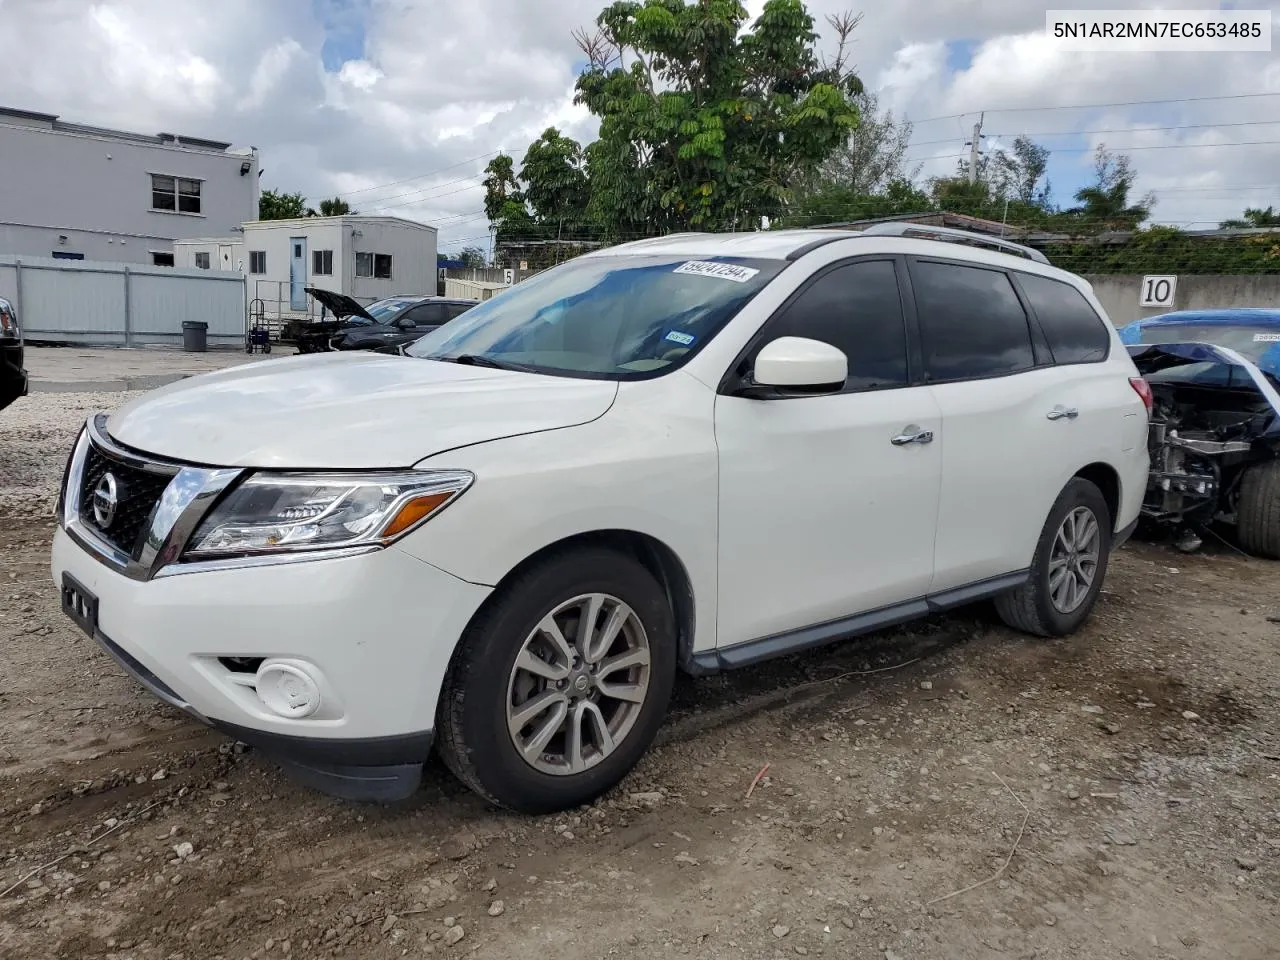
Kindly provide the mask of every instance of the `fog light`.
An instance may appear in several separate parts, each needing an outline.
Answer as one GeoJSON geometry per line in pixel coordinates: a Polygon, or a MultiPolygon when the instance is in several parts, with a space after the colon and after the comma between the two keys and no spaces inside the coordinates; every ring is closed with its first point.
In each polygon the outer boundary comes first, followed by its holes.
{"type": "Polygon", "coordinates": [[[256,692],[263,704],[276,714],[291,719],[299,719],[311,716],[319,709],[321,702],[319,686],[313,678],[301,668],[286,663],[266,662],[259,668],[255,683],[256,692]]]}

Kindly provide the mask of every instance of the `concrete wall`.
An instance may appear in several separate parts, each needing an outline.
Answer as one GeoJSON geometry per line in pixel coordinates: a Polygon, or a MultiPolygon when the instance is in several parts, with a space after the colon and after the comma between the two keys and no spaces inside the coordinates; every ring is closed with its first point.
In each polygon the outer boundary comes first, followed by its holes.
{"type": "Polygon", "coordinates": [[[1120,326],[1134,320],[1178,310],[1242,307],[1280,308],[1280,273],[1264,275],[1186,275],[1178,277],[1174,305],[1170,308],[1139,308],[1140,293],[1143,277],[1135,275],[1084,275],[1115,325],[1120,326]]]}
{"type": "Polygon", "coordinates": [[[73,261],[0,255],[0,296],[11,301],[16,309],[27,341],[128,346],[181,343],[184,319],[208,323],[208,343],[243,346],[245,327],[245,293],[243,276],[235,273],[89,261],[73,261]]]}
{"type": "Polygon", "coordinates": [[[152,264],[151,251],[170,253],[175,239],[226,235],[245,220],[256,218],[259,187],[256,155],[147,142],[144,137],[130,138],[53,129],[50,125],[29,125],[0,118],[0,156],[3,160],[3,175],[0,179],[0,254],[50,257],[55,253],[80,253],[88,260],[152,264]],[[152,210],[151,173],[202,180],[200,214],[152,210]],[[252,165],[246,175],[239,172],[246,159],[252,165]]]}

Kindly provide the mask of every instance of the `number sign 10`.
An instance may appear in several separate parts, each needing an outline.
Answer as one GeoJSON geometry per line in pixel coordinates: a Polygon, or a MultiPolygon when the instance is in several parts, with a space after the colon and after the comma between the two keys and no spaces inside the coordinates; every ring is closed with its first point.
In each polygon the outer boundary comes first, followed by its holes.
{"type": "Polygon", "coordinates": [[[1173,307],[1177,280],[1177,276],[1144,276],[1140,292],[1140,307],[1173,307]]]}

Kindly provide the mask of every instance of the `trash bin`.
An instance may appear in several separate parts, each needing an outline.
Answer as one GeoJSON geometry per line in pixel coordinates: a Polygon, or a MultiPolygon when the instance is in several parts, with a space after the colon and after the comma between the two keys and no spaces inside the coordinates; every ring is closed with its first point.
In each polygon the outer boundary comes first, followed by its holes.
{"type": "Polygon", "coordinates": [[[183,339],[183,348],[185,352],[207,352],[207,323],[198,321],[182,321],[183,339]]]}

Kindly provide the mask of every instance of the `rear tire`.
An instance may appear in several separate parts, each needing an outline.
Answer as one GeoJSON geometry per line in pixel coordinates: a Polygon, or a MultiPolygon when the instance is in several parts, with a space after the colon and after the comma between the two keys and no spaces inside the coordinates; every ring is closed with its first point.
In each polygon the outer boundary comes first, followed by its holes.
{"type": "Polygon", "coordinates": [[[1104,580],[1111,548],[1113,521],[1105,499],[1099,489],[1089,481],[1076,477],[1068,483],[1051,508],[1037,545],[1028,579],[1021,587],[995,598],[997,612],[1007,625],[1026,633],[1044,637],[1059,637],[1072,633],[1089,617],[1104,580]]]}
{"type": "Polygon", "coordinates": [[[1242,547],[1250,554],[1269,559],[1280,559],[1280,461],[1271,461],[1250,467],[1244,472],[1241,482],[1237,513],[1237,536],[1242,547]]]}
{"type": "Polygon", "coordinates": [[[465,632],[441,691],[437,719],[438,745],[443,761],[461,782],[494,804],[525,813],[547,813],[586,804],[619,783],[648,749],[667,711],[676,669],[675,623],[665,592],[642,564],[607,548],[593,547],[562,552],[515,576],[476,617],[465,632]],[[592,628],[580,633],[584,619],[592,628]],[[551,728],[548,740],[539,735],[551,728]]]}

